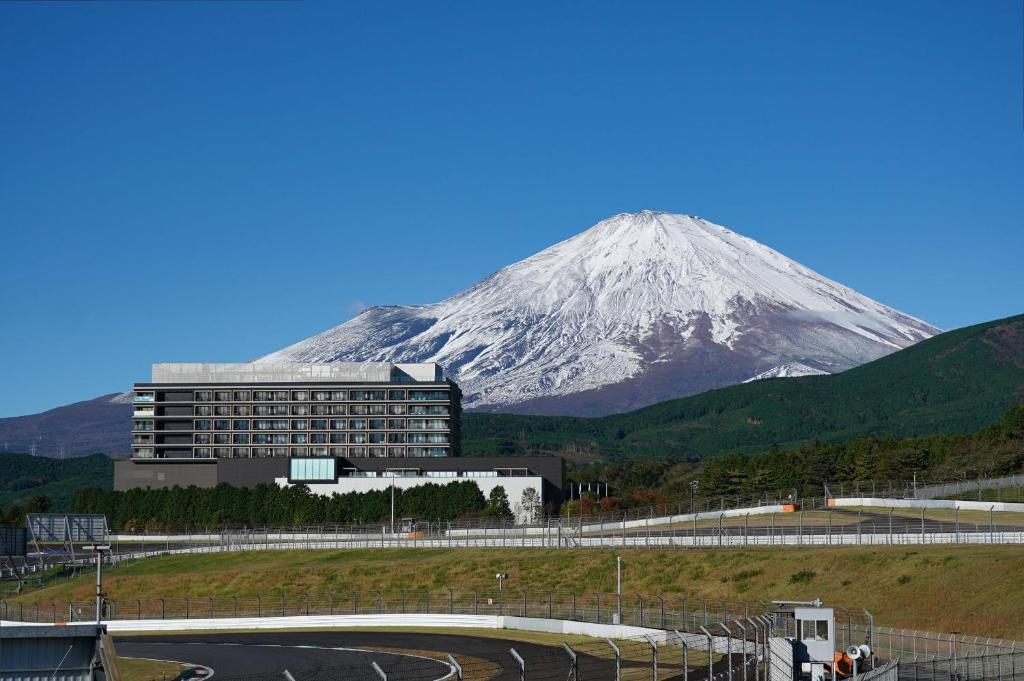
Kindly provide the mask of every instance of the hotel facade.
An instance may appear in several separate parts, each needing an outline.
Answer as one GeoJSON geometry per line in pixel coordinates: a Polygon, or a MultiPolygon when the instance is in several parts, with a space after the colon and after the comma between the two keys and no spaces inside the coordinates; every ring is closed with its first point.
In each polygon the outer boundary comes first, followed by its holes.
{"type": "Polygon", "coordinates": [[[565,462],[557,457],[461,457],[461,393],[456,383],[446,378],[439,364],[408,364],[381,362],[351,363],[321,363],[153,364],[152,381],[134,386],[131,459],[115,462],[115,490],[150,487],[280,484],[304,484],[316,493],[327,494],[473,479],[485,495],[500,484],[513,502],[528,487],[534,488],[545,504],[560,504],[565,462]]]}

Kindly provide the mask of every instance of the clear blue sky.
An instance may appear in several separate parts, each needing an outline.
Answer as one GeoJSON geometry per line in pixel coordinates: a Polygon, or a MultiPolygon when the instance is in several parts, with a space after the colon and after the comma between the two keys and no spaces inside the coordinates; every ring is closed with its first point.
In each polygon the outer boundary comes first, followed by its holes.
{"type": "Polygon", "coordinates": [[[336,325],[363,304],[433,302],[614,213],[648,208],[698,214],[753,237],[838,281],[946,329],[1024,311],[1024,156],[1021,2],[947,2],[333,3],[309,2],[0,3],[0,295],[1,416],[24,414],[130,387],[156,361],[231,361],[252,358],[336,325]]]}

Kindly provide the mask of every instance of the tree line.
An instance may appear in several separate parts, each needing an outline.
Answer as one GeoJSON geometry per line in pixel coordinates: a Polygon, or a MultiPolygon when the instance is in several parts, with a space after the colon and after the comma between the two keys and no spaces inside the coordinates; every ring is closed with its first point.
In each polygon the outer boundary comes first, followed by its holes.
{"type": "MultiPolygon", "coordinates": [[[[131,532],[177,530],[207,526],[282,526],[360,523],[373,523],[391,519],[391,489],[323,496],[311,493],[305,485],[282,487],[270,483],[248,488],[238,488],[223,484],[213,488],[181,487],[116,491],[93,488],[78,489],[73,501],[74,512],[104,514],[111,527],[131,532]]],[[[496,486],[486,500],[476,482],[457,481],[442,485],[430,483],[406,489],[395,488],[395,518],[412,517],[420,520],[443,521],[481,517],[511,520],[512,513],[505,489],[496,486]]]]}
{"type": "Polygon", "coordinates": [[[814,441],[790,448],[775,446],[755,455],[735,452],[699,463],[669,459],[570,464],[567,469],[567,483],[576,485],[596,482],[609,485],[610,495],[584,491],[582,501],[563,507],[570,513],[594,513],[670,503],[689,504],[690,482],[697,481],[697,504],[724,496],[748,499],[766,495],[823,496],[825,483],[908,480],[916,473],[919,480],[944,481],[990,477],[1017,473],[1024,469],[1024,405],[1018,405],[1004,412],[997,422],[970,435],[945,434],[903,438],[881,435],[853,439],[845,442],[814,441]]]}

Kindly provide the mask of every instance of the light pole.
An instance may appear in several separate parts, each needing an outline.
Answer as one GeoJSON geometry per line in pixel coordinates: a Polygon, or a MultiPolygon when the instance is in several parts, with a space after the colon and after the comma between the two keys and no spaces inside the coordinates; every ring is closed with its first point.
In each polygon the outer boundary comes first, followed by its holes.
{"type": "Polygon", "coordinates": [[[102,602],[103,598],[102,589],[102,560],[103,552],[109,552],[111,546],[107,545],[92,544],[83,546],[83,550],[92,551],[96,561],[96,574],[95,595],[96,599],[95,608],[97,630],[101,628],[102,613],[102,602]]]}
{"type": "Polygon", "coordinates": [[[504,582],[508,577],[507,573],[497,573],[495,576],[499,583],[499,611],[503,616],[503,588],[504,582]]]}
{"type": "Polygon", "coordinates": [[[692,480],[689,484],[690,490],[691,510],[691,514],[695,514],[695,494],[698,487],[698,480],[692,480]]]}
{"type": "Polygon", "coordinates": [[[622,624],[622,565],[621,556],[616,556],[617,566],[617,624],[622,624]]]}

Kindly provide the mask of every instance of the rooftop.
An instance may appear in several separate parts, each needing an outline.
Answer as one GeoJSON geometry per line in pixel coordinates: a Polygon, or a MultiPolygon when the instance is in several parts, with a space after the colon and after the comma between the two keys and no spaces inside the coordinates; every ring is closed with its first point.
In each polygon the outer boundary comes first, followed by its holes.
{"type": "Polygon", "coordinates": [[[297,363],[293,362],[271,363],[262,362],[258,363],[158,363],[152,365],[152,383],[300,383],[321,382],[325,383],[400,382],[439,382],[444,380],[442,367],[435,363],[345,362],[317,363],[297,363]]]}

